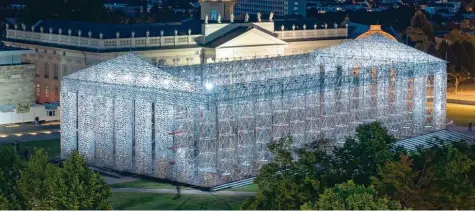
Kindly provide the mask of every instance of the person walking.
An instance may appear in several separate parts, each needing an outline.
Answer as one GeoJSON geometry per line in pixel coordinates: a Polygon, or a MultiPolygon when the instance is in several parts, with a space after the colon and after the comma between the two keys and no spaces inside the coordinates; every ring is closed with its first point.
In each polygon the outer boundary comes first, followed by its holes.
{"type": "Polygon", "coordinates": [[[472,122],[469,122],[468,127],[468,131],[472,131],[472,122]]]}
{"type": "Polygon", "coordinates": [[[177,185],[176,188],[177,193],[176,198],[178,199],[181,195],[180,185],[177,185]]]}

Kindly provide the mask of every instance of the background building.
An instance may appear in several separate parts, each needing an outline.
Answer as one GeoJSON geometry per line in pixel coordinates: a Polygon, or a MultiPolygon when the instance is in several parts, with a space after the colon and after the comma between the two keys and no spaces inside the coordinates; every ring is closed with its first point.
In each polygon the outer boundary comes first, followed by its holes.
{"type": "Polygon", "coordinates": [[[280,16],[295,15],[299,15],[306,16],[307,4],[307,0],[238,0],[234,9],[235,15],[243,15],[247,13],[252,14],[256,14],[259,12],[263,14],[268,14],[272,12],[276,15],[280,16]]]}
{"type": "Polygon", "coordinates": [[[308,54],[225,62],[212,64],[157,68],[132,54],[122,56],[72,74],[63,78],[61,98],[62,112],[62,130],[61,137],[62,157],[68,157],[73,150],[77,150],[87,158],[88,164],[206,187],[211,187],[257,175],[261,166],[272,159],[267,147],[268,141],[288,135],[292,136],[296,147],[317,140],[322,140],[323,147],[339,146],[345,141],[345,137],[353,135],[356,127],[363,123],[379,121],[396,137],[400,139],[440,130],[446,127],[445,107],[446,103],[446,62],[398,42],[392,37],[375,26],[356,40],[349,41],[308,54]]]}
{"type": "Polygon", "coordinates": [[[209,19],[205,24],[205,14],[210,14],[215,7],[224,8],[234,1],[201,1],[203,20],[188,20],[183,22],[165,23],[120,25],[54,20],[42,20],[31,26],[17,23],[9,19],[7,24],[5,45],[34,50],[33,54],[24,55],[23,62],[36,64],[36,81],[40,91],[36,98],[41,103],[59,101],[59,96],[55,94],[60,85],[60,78],[79,70],[132,51],[139,53],[150,59],[151,63],[160,66],[177,66],[212,63],[216,62],[293,55],[305,53],[321,48],[337,44],[346,40],[348,34],[347,28],[312,20],[270,20],[264,17],[259,21],[255,15],[250,15],[249,21],[239,20],[226,20],[232,15],[223,13],[221,21],[209,19]]]}
{"type": "MultiPolygon", "coordinates": [[[[0,124],[8,124],[24,122],[33,122],[36,116],[43,120],[58,120],[56,113],[57,113],[57,106],[52,106],[48,105],[48,108],[42,105],[35,104],[36,99],[35,95],[39,95],[40,90],[35,81],[35,64],[26,63],[22,61],[22,55],[34,53],[32,50],[1,46],[0,42],[0,88],[1,92],[0,99],[0,124]]],[[[59,96],[59,89],[53,89],[54,92],[47,92],[46,95],[55,95],[59,96]]]]}

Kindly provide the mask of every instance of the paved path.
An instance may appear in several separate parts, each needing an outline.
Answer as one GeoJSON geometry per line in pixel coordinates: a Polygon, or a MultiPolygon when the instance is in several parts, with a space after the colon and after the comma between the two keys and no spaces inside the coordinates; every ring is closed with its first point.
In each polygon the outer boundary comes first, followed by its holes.
{"type": "MultiPolygon", "coordinates": [[[[197,190],[181,190],[181,194],[198,195],[218,195],[239,196],[255,196],[256,192],[233,191],[220,191],[212,192],[197,190]]],[[[121,192],[142,193],[170,193],[175,194],[177,190],[173,189],[151,189],[129,188],[112,188],[112,192],[121,192]]]]}
{"type": "Polygon", "coordinates": [[[139,178],[131,177],[114,178],[113,177],[103,176],[103,177],[108,185],[112,184],[116,184],[128,182],[139,180],[139,178]]]}
{"type": "Polygon", "coordinates": [[[37,140],[56,139],[60,139],[60,127],[59,122],[49,122],[39,126],[35,126],[34,124],[28,123],[16,124],[4,125],[0,125],[0,144],[9,143],[16,141],[32,141],[37,140]]]}
{"type": "Polygon", "coordinates": [[[448,130],[453,131],[464,134],[466,135],[474,138],[475,136],[475,130],[474,132],[475,127],[473,125],[472,131],[470,131],[469,132],[468,127],[458,126],[454,124],[448,124],[446,128],[448,130]]]}

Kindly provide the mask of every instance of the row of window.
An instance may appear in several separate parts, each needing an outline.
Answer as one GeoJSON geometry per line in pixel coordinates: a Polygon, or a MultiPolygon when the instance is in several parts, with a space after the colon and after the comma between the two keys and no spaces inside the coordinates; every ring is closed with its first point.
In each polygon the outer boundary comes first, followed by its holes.
{"type": "MultiPolygon", "coordinates": [[[[44,64],[44,70],[45,70],[44,74],[44,78],[49,78],[50,74],[49,64],[46,61],[44,64]]],[[[59,75],[59,69],[57,64],[53,64],[53,77],[54,79],[58,79],[59,75]]],[[[67,65],[63,65],[63,73],[62,75],[64,76],[68,74],[68,70],[67,65]]],[[[39,69],[37,67],[37,72],[36,76],[39,77],[40,77],[39,69]]]]}
{"type": "MultiPolygon", "coordinates": [[[[50,90],[48,85],[46,83],[45,86],[45,98],[49,98],[50,96],[50,90]]],[[[39,98],[41,91],[41,86],[38,82],[36,85],[36,96],[38,96],[39,98]]],[[[59,91],[58,87],[55,87],[54,89],[54,93],[53,93],[55,98],[58,98],[59,94],[59,91]]]]}

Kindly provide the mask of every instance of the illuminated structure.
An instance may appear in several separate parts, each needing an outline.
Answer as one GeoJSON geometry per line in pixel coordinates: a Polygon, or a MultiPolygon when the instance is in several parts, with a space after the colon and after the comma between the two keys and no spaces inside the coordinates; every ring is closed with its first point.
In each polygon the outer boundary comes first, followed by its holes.
{"type": "Polygon", "coordinates": [[[334,46],[308,54],[281,57],[159,69],[130,53],[72,74],[63,78],[61,96],[62,118],[62,156],[66,157],[75,149],[85,156],[90,164],[206,187],[210,187],[256,175],[260,167],[272,158],[266,147],[268,142],[288,134],[292,135],[296,146],[323,138],[331,139],[330,145],[340,145],[346,136],[351,136],[358,125],[365,122],[380,121],[398,138],[410,137],[445,128],[446,76],[446,65],[444,61],[397,42],[379,33],[374,33],[334,46]]]}

